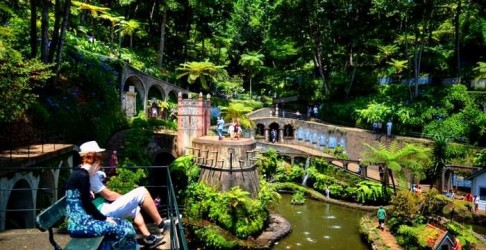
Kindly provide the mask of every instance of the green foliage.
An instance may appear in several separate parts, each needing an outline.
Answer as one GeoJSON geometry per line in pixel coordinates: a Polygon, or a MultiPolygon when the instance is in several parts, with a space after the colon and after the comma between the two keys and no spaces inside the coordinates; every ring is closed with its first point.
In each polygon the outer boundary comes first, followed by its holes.
{"type": "Polygon", "coordinates": [[[462,200],[457,200],[453,199],[455,200],[449,200],[449,202],[443,207],[442,212],[443,215],[455,220],[464,220],[468,221],[472,219],[473,215],[470,203],[466,201],[462,200]]]}
{"type": "Polygon", "coordinates": [[[183,77],[187,77],[188,83],[193,84],[199,79],[199,81],[203,90],[211,90],[210,82],[215,81],[218,74],[225,74],[224,66],[218,66],[211,62],[207,61],[202,62],[190,62],[181,64],[177,71],[183,72],[176,76],[178,79],[183,77]]]}
{"type": "Polygon", "coordinates": [[[291,204],[296,205],[301,205],[305,204],[305,193],[301,191],[297,191],[292,195],[291,204]]]}
{"type": "Polygon", "coordinates": [[[237,242],[231,240],[227,240],[221,233],[218,227],[217,227],[211,225],[203,227],[194,230],[194,232],[198,240],[199,241],[203,243],[206,248],[211,249],[234,249],[238,246],[237,242]]]}
{"type": "Polygon", "coordinates": [[[298,182],[296,183],[302,182],[302,180],[305,174],[305,171],[303,167],[296,165],[292,166],[289,164],[285,162],[280,162],[279,166],[277,168],[276,172],[274,176],[275,181],[282,182],[298,182]]]}
{"type": "Polygon", "coordinates": [[[398,235],[396,238],[398,243],[403,246],[410,246],[410,249],[424,249],[427,245],[427,239],[434,236],[434,232],[425,229],[425,225],[412,226],[406,225],[401,225],[399,228],[397,233],[398,235]]]}
{"type": "Polygon", "coordinates": [[[388,120],[391,116],[392,110],[390,107],[383,103],[369,103],[365,109],[360,109],[355,111],[360,119],[366,120],[366,122],[370,124],[374,122],[378,122],[388,120]]]}
{"type": "Polygon", "coordinates": [[[359,183],[358,184],[355,190],[353,190],[356,194],[356,200],[361,203],[366,204],[382,204],[388,202],[384,200],[384,198],[382,190],[382,185],[379,183],[368,181],[363,181],[359,183]]]}
{"type": "Polygon", "coordinates": [[[476,75],[475,79],[477,80],[482,79],[486,79],[486,62],[477,62],[477,67],[473,68],[473,72],[474,71],[476,75]]]}
{"type": "Polygon", "coordinates": [[[389,249],[389,247],[381,236],[376,226],[376,221],[373,221],[370,215],[366,214],[366,215],[362,216],[360,220],[360,225],[359,230],[360,234],[362,237],[368,244],[369,245],[373,244],[376,248],[377,249],[389,249]]]}
{"type": "Polygon", "coordinates": [[[316,172],[313,176],[315,180],[313,187],[317,190],[322,191],[324,191],[327,186],[330,186],[338,183],[338,181],[333,177],[328,175],[317,173],[316,172]]]}
{"type": "Polygon", "coordinates": [[[267,209],[261,205],[262,200],[253,200],[249,197],[247,192],[235,187],[230,191],[225,193],[221,193],[201,183],[191,183],[186,190],[186,197],[185,204],[187,213],[190,218],[213,220],[217,225],[230,232],[237,237],[242,239],[259,232],[263,229],[269,213],[267,209]]]}
{"type": "Polygon", "coordinates": [[[445,196],[439,193],[437,189],[433,188],[427,192],[422,194],[424,200],[423,205],[421,209],[422,214],[426,216],[441,214],[443,208],[449,201],[449,199],[445,196]]]}
{"type": "Polygon", "coordinates": [[[15,121],[23,117],[28,109],[37,101],[38,95],[33,91],[38,87],[42,86],[45,81],[52,76],[50,69],[51,65],[46,65],[35,59],[24,59],[20,53],[14,49],[5,41],[0,41],[0,100],[0,123],[6,123],[15,121]]]}
{"type": "Polygon", "coordinates": [[[265,153],[265,155],[260,156],[258,159],[256,165],[257,163],[259,173],[263,175],[266,179],[268,179],[276,172],[278,161],[278,155],[275,149],[268,149],[265,153]]]}
{"type": "Polygon", "coordinates": [[[134,168],[127,168],[124,166],[120,166],[116,168],[116,175],[112,176],[107,183],[107,187],[116,192],[123,194],[127,193],[139,185],[143,179],[147,177],[145,171],[140,168],[132,169],[134,168]]]}
{"type": "Polygon", "coordinates": [[[334,148],[327,148],[324,150],[322,151],[326,154],[328,154],[339,159],[349,159],[349,157],[346,152],[344,147],[340,146],[338,146],[334,148]]]}
{"type": "MultiPolygon", "coordinates": [[[[389,214],[397,220],[394,226],[405,225],[412,225],[416,218],[419,214],[419,210],[421,201],[421,197],[411,192],[407,191],[399,191],[396,196],[393,197],[391,201],[392,208],[389,214]]],[[[392,227],[393,232],[397,228],[392,227]]]]}
{"type": "Polygon", "coordinates": [[[478,167],[486,168],[486,149],[482,149],[481,151],[476,154],[476,156],[473,161],[473,166],[478,167]]]}
{"type": "Polygon", "coordinates": [[[459,238],[460,242],[464,249],[474,249],[474,246],[478,245],[478,240],[476,236],[474,234],[473,230],[471,226],[464,225],[454,221],[450,221],[446,223],[446,227],[449,232],[459,238]]]}
{"type": "Polygon", "coordinates": [[[272,210],[274,206],[275,202],[276,203],[280,200],[281,196],[280,195],[277,191],[277,187],[273,185],[271,185],[265,180],[266,179],[260,178],[260,189],[258,195],[258,199],[260,202],[261,207],[265,209],[272,210]]]}

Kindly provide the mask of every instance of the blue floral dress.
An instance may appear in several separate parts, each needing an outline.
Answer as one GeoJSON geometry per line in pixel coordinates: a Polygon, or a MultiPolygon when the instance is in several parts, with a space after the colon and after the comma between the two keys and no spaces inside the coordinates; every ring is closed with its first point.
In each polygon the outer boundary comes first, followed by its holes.
{"type": "Polygon", "coordinates": [[[68,225],[67,229],[71,237],[75,238],[94,237],[105,235],[106,243],[102,245],[104,250],[106,247],[118,250],[130,250],[139,248],[136,239],[136,233],[131,223],[123,219],[117,218],[113,218],[117,224],[115,224],[105,221],[106,217],[99,212],[90,201],[87,203],[83,202],[87,194],[89,198],[89,176],[87,171],[83,169],[76,169],[68,180],[67,184],[66,197],[67,206],[66,211],[68,225]],[[87,191],[86,188],[86,177],[88,182],[87,191]],[[76,186],[80,188],[71,189],[76,186]]]}

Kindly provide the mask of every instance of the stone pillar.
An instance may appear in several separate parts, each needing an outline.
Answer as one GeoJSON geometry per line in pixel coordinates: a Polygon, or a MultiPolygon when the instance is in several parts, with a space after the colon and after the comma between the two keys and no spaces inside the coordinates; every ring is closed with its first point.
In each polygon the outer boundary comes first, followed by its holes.
{"type": "Polygon", "coordinates": [[[347,161],[343,161],[343,168],[346,170],[348,170],[348,166],[349,162],[347,161]]]}
{"type": "Polygon", "coordinates": [[[136,116],[136,97],[137,93],[135,91],[135,87],[133,86],[129,86],[129,91],[125,93],[125,108],[124,106],[125,113],[127,117],[132,117],[136,116]]]}
{"type": "Polygon", "coordinates": [[[368,166],[363,165],[361,169],[361,175],[363,178],[367,178],[368,174],[367,176],[367,172],[368,166]]]}
{"type": "Polygon", "coordinates": [[[279,142],[283,142],[283,137],[284,139],[283,132],[283,128],[279,128],[278,140],[279,142]]]}
{"type": "Polygon", "coordinates": [[[264,134],[265,140],[264,138],[265,142],[269,142],[269,128],[264,128],[264,134]]]}
{"type": "Polygon", "coordinates": [[[182,93],[178,93],[178,124],[177,147],[177,151],[178,155],[183,155],[185,147],[192,147],[192,140],[202,136],[207,135],[207,131],[210,126],[210,95],[207,95],[207,100],[204,100],[202,93],[200,93],[197,100],[194,100],[190,98],[186,99],[182,99],[182,93]]]}

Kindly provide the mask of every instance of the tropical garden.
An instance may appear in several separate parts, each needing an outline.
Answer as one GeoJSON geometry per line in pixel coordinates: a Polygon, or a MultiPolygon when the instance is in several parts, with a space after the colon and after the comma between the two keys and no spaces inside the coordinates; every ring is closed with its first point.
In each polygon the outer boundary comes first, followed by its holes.
{"type": "MultiPolygon", "coordinates": [[[[412,173],[420,180],[425,180],[433,186],[445,165],[452,164],[484,168],[486,164],[486,95],[484,84],[486,77],[486,1],[363,0],[305,1],[222,0],[158,1],[122,0],[114,1],[30,0],[6,0],[0,4],[0,150],[41,141],[58,140],[75,144],[94,139],[104,144],[116,132],[130,128],[121,164],[127,166],[152,164],[144,151],[153,130],[178,128],[176,122],[168,116],[163,119],[149,119],[140,104],[136,118],[127,119],[121,110],[120,97],[125,90],[120,88],[120,69],[127,64],[141,71],[195,92],[211,93],[213,106],[218,108],[227,120],[239,118],[243,127],[253,130],[253,123],[244,115],[252,110],[273,105],[278,98],[297,97],[298,101],[285,103],[285,110],[305,112],[307,105],[319,105],[319,120],[340,125],[370,129],[373,122],[393,121],[395,134],[427,138],[430,143],[423,145],[369,145],[362,158],[366,164],[384,163],[387,168],[386,178],[392,178],[395,188],[363,180],[354,175],[349,175],[318,159],[313,159],[306,172],[301,165],[291,166],[272,151],[266,152],[258,162],[262,178],[261,195],[252,201],[243,190],[236,189],[227,194],[221,194],[195,182],[197,169],[187,157],[174,162],[174,174],[183,176],[181,199],[191,205],[187,207],[188,218],[194,218],[193,231],[205,246],[224,249],[251,243],[238,241],[255,235],[267,224],[266,219],[278,195],[275,190],[293,190],[295,205],[304,203],[306,197],[320,197],[328,187],[331,198],[368,205],[389,204],[392,215],[390,229],[403,245],[423,241],[416,236],[430,217],[439,215],[453,219],[444,225],[468,247],[478,244],[462,223],[474,221],[475,217],[462,202],[448,199],[434,189],[420,198],[409,194],[405,175],[412,173]],[[214,222],[209,228],[197,220],[214,222]],[[232,236],[223,240],[221,232],[232,236]],[[307,186],[300,185],[305,177],[307,186]]],[[[121,170],[119,183],[114,179],[114,187],[127,180],[144,178],[144,173],[121,170]]],[[[175,101],[153,94],[150,99],[168,110],[175,108],[175,101]]],[[[346,157],[342,152],[337,152],[335,157],[346,157]]]]}

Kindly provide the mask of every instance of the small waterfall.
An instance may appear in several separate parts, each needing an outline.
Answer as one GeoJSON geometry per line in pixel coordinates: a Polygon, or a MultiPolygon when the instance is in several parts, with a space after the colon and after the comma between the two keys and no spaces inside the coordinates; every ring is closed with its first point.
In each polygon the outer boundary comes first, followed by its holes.
{"type": "Polygon", "coordinates": [[[308,177],[308,170],[310,163],[310,157],[307,157],[305,165],[304,176],[302,183],[303,186],[306,186],[306,184],[308,177]]]}

